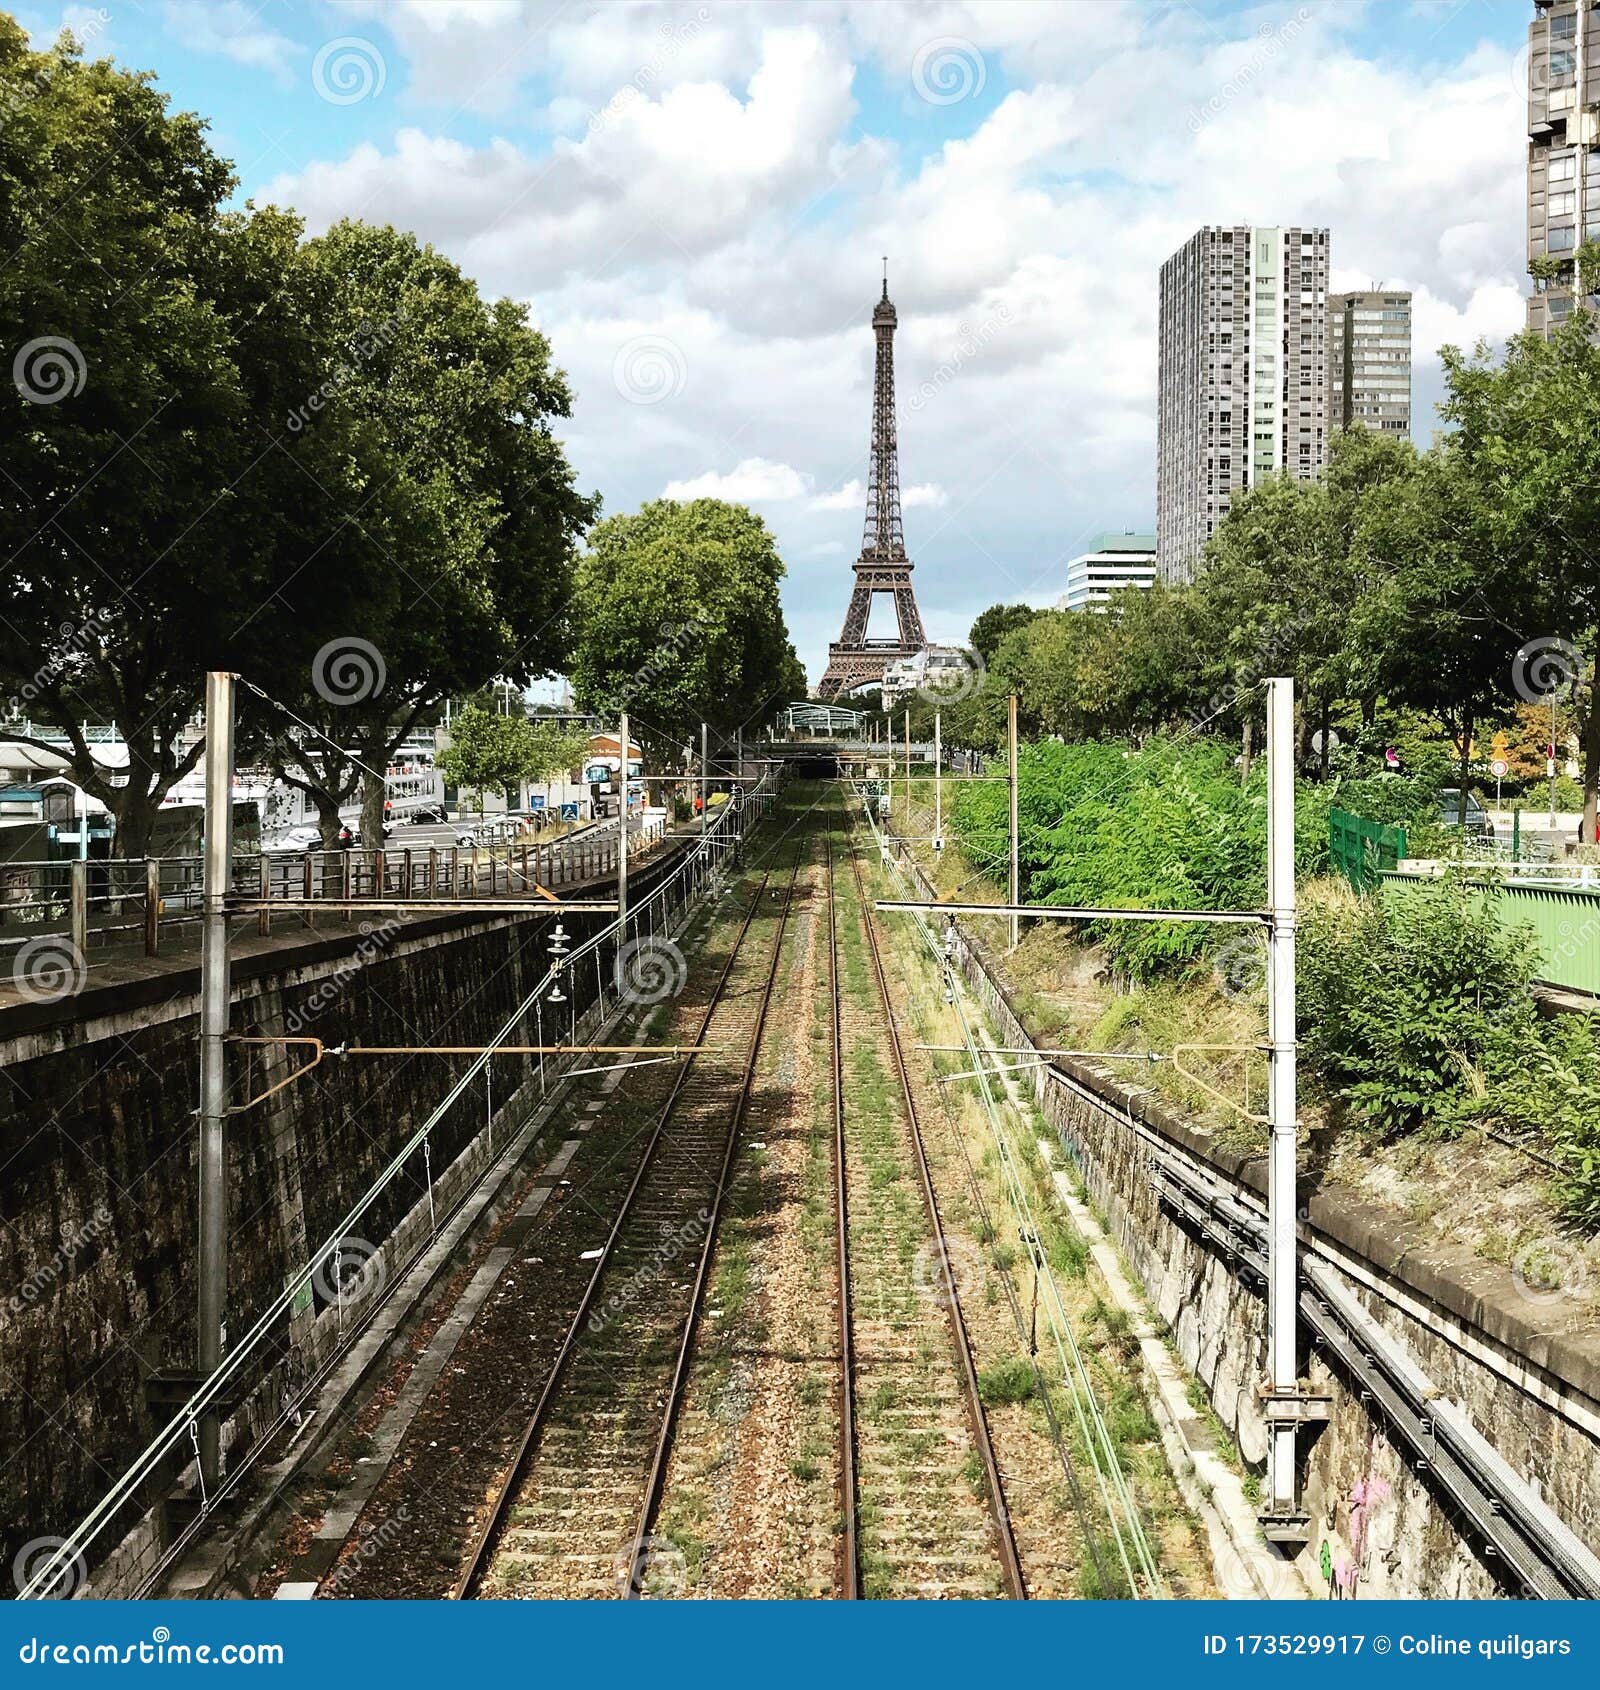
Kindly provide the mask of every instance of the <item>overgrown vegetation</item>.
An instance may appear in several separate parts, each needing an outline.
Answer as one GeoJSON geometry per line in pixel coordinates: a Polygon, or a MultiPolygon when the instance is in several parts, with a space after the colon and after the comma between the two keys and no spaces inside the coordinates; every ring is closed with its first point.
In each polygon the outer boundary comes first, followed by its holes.
{"type": "Polygon", "coordinates": [[[1556,1195],[1576,1221],[1600,1226],[1600,1049],[1592,1018],[1541,1017],[1529,987],[1539,961],[1528,930],[1504,925],[1492,905],[1497,894],[1448,879],[1378,898],[1360,897],[1331,882],[1318,882],[1304,901],[1298,971],[1302,1052],[1315,1083],[1348,1106],[1357,1122],[1375,1132],[1450,1135],[1481,1128],[1534,1144],[1561,1166],[1556,1195]]]}
{"type": "MultiPolygon", "coordinates": [[[[1438,842],[1436,774],[1362,776],[1342,773],[1336,762],[1327,781],[1303,781],[1297,796],[1297,867],[1302,886],[1302,941],[1298,949],[1302,1062],[1307,1084],[1340,1123],[1384,1138],[1490,1131],[1534,1150],[1558,1166],[1553,1195],[1574,1223],[1600,1228],[1600,1038],[1591,1018],[1541,1016],[1531,988],[1541,962],[1530,931],[1506,924],[1490,890],[1454,878],[1362,898],[1328,875],[1327,818],[1333,804],[1406,828],[1423,851],[1438,842]]],[[[1260,765],[1241,773],[1232,748],[1214,741],[1161,735],[1141,748],[1127,741],[1032,744],[1021,752],[1019,807],[1025,899],[1059,904],[1180,909],[1258,907],[1264,899],[1265,775],[1260,765]]],[[[1217,966],[1230,991],[1247,993],[1260,977],[1229,957],[1238,935],[1194,924],[1099,923],[1085,933],[1136,997],[1119,999],[1099,1029],[1112,1043],[1118,1018],[1138,1023],[1151,993],[1170,992],[1217,966]]],[[[954,802],[953,831],[972,860],[1002,884],[1007,794],[999,783],[962,786],[954,802]]]]}

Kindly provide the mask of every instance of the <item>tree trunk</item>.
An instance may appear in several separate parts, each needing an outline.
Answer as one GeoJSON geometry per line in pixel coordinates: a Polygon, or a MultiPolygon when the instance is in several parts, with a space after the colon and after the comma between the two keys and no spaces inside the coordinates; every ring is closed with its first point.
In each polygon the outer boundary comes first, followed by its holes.
{"type": "Polygon", "coordinates": [[[1458,826],[1462,829],[1464,842],[1467,812],[1468,781],[1470,766],[1474,719],[1470,710],[1463,717],[1459,747],[1460,753],[1458,803],[1458,826]]]}
{"type": "MultiPolygon", "coordinates": [[[[1597,801],[1600,796],[1600,675],[1590,681],[1584,706],[1579,710],[1579,733],[1584,793],[1582,835],[1583,841],[1592,845],[1596,841],[1597,801]]],[[[1593,649],[1600,655],[1600,632],[1597,633],[1593,649]]],[[[1575,705],[1579,693],[1575,690],[1575,705]]]]}
{"type": "Polygon", "coordinates": [[[1243,726],[1241,766],[1241,786],[1249,781],[1253,761],[1254,720],[1252,715],[1246,713],[1243,726]]]}
{"type": "Polygon", "coordinates": [[[120,789],[120,798],[110,805],[115,822],[112,855],[119,858],[136,859],[148,857],[159,801],[147,792],[137,792],[131,787],[120,789]]]}
{"type": "Polygon", "coordinates": [[[360,827],[362,848],[370,850],[381,849],[384,843],[383,826],[385,813],[386,783],[382,776],[373,772],[363,771],[361,778],[361,812],[360,827]]]}
{"type": "Polygon", "coordinates": [[[319,788],[312,790],[309,794],[317,811],[322,848],[326,851],[338,850],[341,821],[338,803],[325,791],[319,788]]]}
{"type": "Polygon", "coordinates": [[[1322,703],[1321,712],[1321,728],[1320,773],[1321,777],[1325,782],[1328,776],[1330,763],[1331,707],[1329,701],[1325,698],[1322,703]]]}

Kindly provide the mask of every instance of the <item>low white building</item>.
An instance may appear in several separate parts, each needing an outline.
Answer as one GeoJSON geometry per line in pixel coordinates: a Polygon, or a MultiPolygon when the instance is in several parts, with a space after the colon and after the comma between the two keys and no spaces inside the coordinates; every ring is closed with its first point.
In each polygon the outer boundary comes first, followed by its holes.
{"type": "Polygon", "coordinates": [[[961,647],[930,645],[909,658],[898,659],[887,665],[882,682],[882,699],[887,710],[912,694],[921,691],[955,690],[965,684],[972,668],[972,661],[961,647]]]}
{"type": "Polygon", "coordinates": [[[1156,578],[1156,538],[1154,534],[1125,531],[1102,534],[1091,549],[1070,560],[1067,566],[1067,590],[1057,602],[1057,609],[1074,611],[1103,609],[1113,591],[1128,587],[1149,588],[1156,578]]]}

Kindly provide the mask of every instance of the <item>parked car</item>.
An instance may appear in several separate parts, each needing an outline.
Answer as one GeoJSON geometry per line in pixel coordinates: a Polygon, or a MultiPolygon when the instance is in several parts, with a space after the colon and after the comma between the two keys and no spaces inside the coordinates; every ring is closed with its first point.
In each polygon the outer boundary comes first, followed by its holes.
{"type": "MultiPolygon", "coordinates": [[[[1488,839],[1493,838],[1495,833],[1492,819],[1480,800],[1473,793],[1467,792],[1465,830],[1468,837],[1488,839]]],[[[1439,817],[1444,826],[1459,826],[1461,793],[1459,788],[1447,787],[1439,790],[1439,817]]]]}
{"type": "Polygon", "coordinates": [[[320,828],[313,824],[302,824],[291,829],[277,841],[266,847],[269,853],[302,853],[322,849],[320,828]]]}
{"type": "Polygon", "coordinates": [[[446,823],[448,818],[445,806],[440,803],[419,805],[404,818],[406,825],[434,825],[446,823]]]}

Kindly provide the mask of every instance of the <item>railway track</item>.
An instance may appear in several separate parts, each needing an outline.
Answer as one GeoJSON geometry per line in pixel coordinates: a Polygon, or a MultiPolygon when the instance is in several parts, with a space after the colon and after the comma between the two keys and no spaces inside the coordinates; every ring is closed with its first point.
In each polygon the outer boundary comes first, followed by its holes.
{"type": "Polygon", "coordinates": [[[505,1475],[493,1490],[456,1597],[636,1597],[674,1588],[674,1551],[650,1537],[688,1371],[740,1128],[748,1103],[802,853],[798,851],[781,898],[770,957],[758,969],[749,966],[744,944],[757,909],[773,887],[765,874],[703,1017],[698,1042],[745,1054],[741,1066],[700,1056],[685,1064],[656,1121],[649,1144],[594,1262],[591,1277],[505,1475]]]}
{"type": "Polygon", "coordinates": [[[828,860],[837,1211],[844,1574],[839,1589],[847,1597],[1025,1598],[1027,1591],[981,1396],[958,1283],[968,1251],[946,1237],[858,858],[850,858],[868,981],[866,990],[842,989],[837,886],[830,844],[828,860]],[[893,1084],[885,1087],[884,1055],[893,1084]]]}

